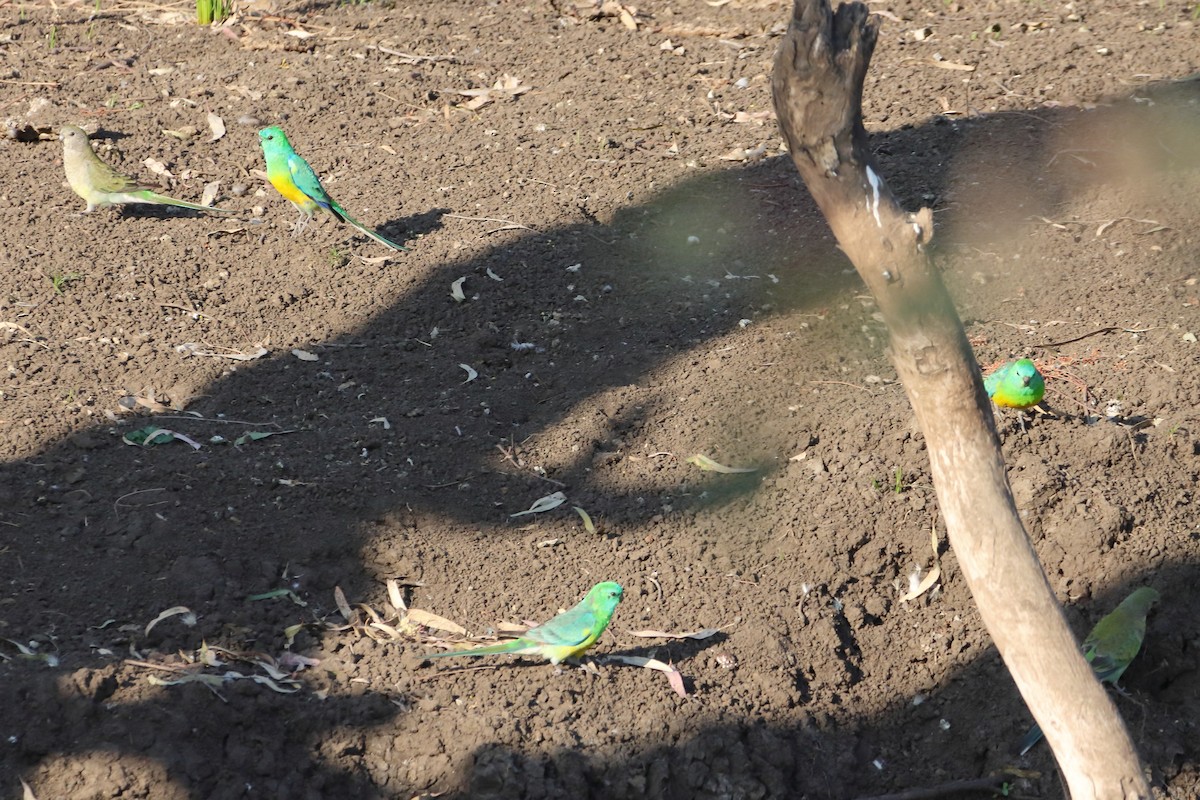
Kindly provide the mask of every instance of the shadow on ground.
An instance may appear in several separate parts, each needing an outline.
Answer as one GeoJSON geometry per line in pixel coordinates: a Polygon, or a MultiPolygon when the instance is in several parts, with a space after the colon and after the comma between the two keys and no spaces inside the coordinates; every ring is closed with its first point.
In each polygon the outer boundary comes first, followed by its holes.
{"type": "MultiPolygon", "coordinates": [[[[664,369],[684,363],[722,378],[709,345],[745,325],[818,312],[857,282],[784,158],[689,180],[602,223],[533,233],[466,263],[451,264],[358,330],[323,343],[308,362],[285,352],[242,366],[186,403],[186,412],[149,414],[83,430],[32,458],[0,467],[5,530],[4,636],[59,651],[60,667],[15,657],[3,665],[0,761],[7,791],[49,759],[80,758],[96,784],[159,797],[398,797],[430,789],[453,789],[461,797],[843,797],[899,784],[935,784],[981,765],[943,763],[940,772],[916,776],[905,765],[914,726],[990,742],[987,763],[1009,762],[1021,705],[993,651],[981,652],[913,712],[910,697],[891,697],[872,713],[792,710],[794,726],[756,720],[753,709],[708,709],[705,685],[662,725],[662,741],[627,735],[620,746],[590,747],[586,731],[567,749],[540,744],[531,729],[528,749],[486,744],[468,755],[442,731],[430,745],[463,780],[404,771],[404,750],[428,745],[378,734],[430,700],[389,689],[386,679],[354,684],[355,665],[388,647],[365,638],[346,645],[297,696],[283,696],[249,681],[155,691],[140,702],[110,703],[115,693],[146,678],[120,661],[196,649],[202,641],[241,651],[283,651],[280,631],[298,621],[336,620],[334,586],[352,598],[379,597],[378,580],[450,556],[413,538],[410,552],[383,553],[375,533],[387,528],[392,544],[421,529],[440,528],[449,548],[492,536],[521,541],[523,518],[509,516],[558,489],[620,538],[657,524],[666,512],[652,497],[674,491],[676,476],[655,473],[655,453],[630,453],[625,444],[675,400],[664,369]],[[113,434],[150,424],[184,432],[206,446],[129,447],[113,434]],[[126,754],[148,759],[164,784],[148,788],[120,771],[126,754]],[[168,620],[145,633],[144,623],[175,604],[189,606],[201,619],[192,630],[168,620]],[[632,454],[647,465],[637,485],[621,485],[617,465],[632,454]],[[308,606],[243,600],[282,587],[308,606]],[[241,446],[208,444],[211,436],[232,440],[251,430],[280,434],[241,446]],[[464,275],[465,300],[446,312],[451,283],[464,275]],[[652,389],[653,408],[623,392],[634,385],[652,389]],[[994,718],[976,704],[979,695],[1002,699],[994,718]],[[78,586],[107,586],[102,596],[76,592],[78,586]]],[[[1049,111],[938,123],[875,137],[883,172],[908,204],[933,203],[947,241],[983,241],[983,206],[997,219],[1049,216],[1072,184],[1048,175],[1029,158],[991,183],[997,163],[1011,166],[1022,148],[1048,149],[1085,114],[1049,111]],[[931,148],[945,154],[940,170],[918,175],[905,171],[906,154],[931,148]]],[[[1129,679],[1133,696],[1176,694],[1180,659],[1186,641],[1162,636],[1129,679]]],[[[783,473],[765,460],[759,474],[711,490],[673,494],[672,512],[688,515],[751,499],[783,473]]],[[[1161,701],[1118,703],[1152,748],[1164,753],[1180,740],[1161,701]]],[[[754,421],[727,420],[723,445],[750,460],[767,447],[754,421]]],[[[847,664],[845,689],[875,679],[857,667],[855,629],[835,620],[847,664]]],[[[613,680],[521,670],[533,681],[565,681],[586,705],[589,689],[613,680]]],[[[795,376],[825,375],[839,355],[796,352],[795,376]]],[[[1195,564],[1175,564],[1146,579],[1181,586],[1195,584],[1195,564]]],[[[443,209],[406,223],[409,232],[436,231],[443,209]]],[[[1097,597],[1091,608],[1109,607],[1133,582],[1097,597]]],[[[796,698],[811,697],[803,665],[796,665],[796,698]]],[[[319,646],[318,634],[300,633],[295,650],[319,646]]],[[[1153,627],[1189,624],[1166,610],[1153,627]]],[[[1178,143],[1156,153],[1166,163],[1181,157],[1178,143]]],[[[1170,769],[1186,769],[1193,754],[1179,752],[1170,769]]],[[[419,655],[407,654],[394,669],[418,667],[419,655]]],[[[712,416],[736,415],[735,408],[714,407],[712,416]]],[[[908,414],[898,393],[894,414],[908,414]]],[[[571,711],[553,724],[572,726],[571,711]]]]}

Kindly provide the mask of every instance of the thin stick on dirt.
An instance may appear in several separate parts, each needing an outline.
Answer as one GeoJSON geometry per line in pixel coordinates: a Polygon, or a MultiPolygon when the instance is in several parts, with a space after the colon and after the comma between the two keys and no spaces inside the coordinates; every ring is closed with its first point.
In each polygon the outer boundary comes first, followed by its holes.
{"type": "Polygon", "coordinates": [[[1037,344],[1032,346],[1039,348],[1053,348],[1076,342],[1093,336],[1110,332],[1143,333],[1156,329],[1154,328],[1136,329],[1124,328],[1117,326],[1108,326],[1081,335],[1070,339],[1057,342],[1043,343],[1037,344]]]}
{"type": "Polygon", "coordinates": [[[880,24],[863,3],[841,4],[834,14],[827,0],[795,0],[792,19],[775,60],[772,88],[778,120],[798,170],[838,241],[875,298],[889,329],[891,357],[928,444],[933,480],[949,537],[982,618],[1021,693],[1054,750],[1074,800],[1149,800],[1150,794],[1139,759],[1117,710],[1084,660],[1017,514],[979,368],[951,299],[925,249],[933,235],[933,214],[927,207],[911,215],[901,207],[872,162],[862,115],[862,89],[880,24]]]}
{"type": "MultiPolygon", "coordinates": [[[[856,800],[933,800],[944,797],[958,797],[965,792],[976,793],[1001,794],[1004,786],[1011,778],[1005,775],[995,775],[982,778],[951,781],[937,786],[916,788],[896,793],[857,798],[856,800]]],[[[1005,797],[1015,800],[1021,796],[1006,792],[1005,797]]]]}
{"type": "Polygon", "coordinates": [[[481,217],[473,217],[454,214],[445,214],[445,218],[451,218],[469,221],[494,222],[509,226],[489,233],[492,233],[510,229],[519,229],[528,230],[535,233],[541,233],[536,229],[526,225],[505,219],[481,217]]]}
{"type": "Polygon", "coordinates": [[[212,423],[244,425],[262,427],[270,427],[281,429],[283,426],[275,422],[262,422],[238,420],[218,418],[209,418],[201,416],[185,415],[163,415],[155,415],[155,419],[173,419],[186,420],[196,422],[208,422],[212,423]]]}

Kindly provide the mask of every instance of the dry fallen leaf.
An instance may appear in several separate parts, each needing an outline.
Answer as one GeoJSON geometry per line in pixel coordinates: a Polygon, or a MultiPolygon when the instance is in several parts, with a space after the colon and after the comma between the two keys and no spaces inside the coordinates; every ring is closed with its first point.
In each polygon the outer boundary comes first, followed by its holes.
{"type": "Polygon", "coordinates": [[[686,462],[694,465],[705,471],[711,471],[728,474],[752,473],[758,470],[754,468],[731,467],[721,464],[702,454],[694,454],[686,459],[686,462]]]}
{"type": "Polygon", "coordinates": [[[720,628],[707,628],[696,631],[687,633],[675,633],[653,630],[627,631],[628,635],[641,638],[654,638],[685,639],[702,640],[710,637],[720,632],[720,628]]]}
{"type": "Polygon", "coordinates": [[[736,112],[733,118],[733,123],[756,123],[760,125],[775,118],[775,114],[773,110],[763,110],[765,111],[752,112],[740,111],[736,112]]]}
{"type": "Polygon", "coordinates": [[[219,191],[220,181],[214,181],[205,185],[200,205],[211,206],[215,201],[219,191]]]}
{"type": "Polygon", "coordinates": [[[406,614],[407,621],[412,624],[445,631],[459,635],[465,635],[467,630],[460,625],[443,617],[421,609],[409,609],[406,614]]]}
{"type": "Polygon", "coordinates": [[[353,623],[357,618],[350,607],[343,591],[340,587],[335,585],[334,594],[335,604],[339,611],[347,622],[353,623]]]}
{"type": "Polygon", "coordinates": [[[910,577],[910,590],[900,598],[901,602],[912,600],[925,593],[936,583],[940,576],[940,564],[938,554],[938,542],[935,526],[931,531],[931,542],[934,564],[931,570],[919,583],[915,583],[915,576],[920,573],[914,572],[910,577]]]}
{"type": "Polygon", "coordinates": [[[221,117],[214,113],[210,112],[207,115],[207,121],[212,134],[210,141],[215,142],[222,138],[226,133],[226,127],[221,117]]]}
{"type": "Polygon", "coordinates": [[[144,166],[157,175],[170,179],[174,177],[171,172],[167,169],[163,163],[152,158],[146,158],[143,162],[144,166]]]}
{"type": "Polygon", "coordinates": [[[386,586],[390,603],[396,611],[402,614],[406,613],[408,609],[407,605],[404,601],[399,586],[399,582],[393,578],[386,581],[386,586]]]}
{"type": "Polygon", "coordinates": [[[582,520],[586,531],[592,534],[596,534],[597,530],[591,517],[583,508],[574,505],[573,509],[578,513],[582,520]]]}
{"type": "Polygon", "coordinates": [[[603,658],[607,661],[612,661],[659,671],[666,674],[671,687],[678,695],[684,698],[688,696],[684,682],[683,675],[674,667],[656,659],[632,656],[608,655],[603,658]]]}
{"type": "Polygon", "coordinates": [[[181,616],[180,620],[185,626],[192,627],[196,625],[197,619],[194,613],[188,608],[184,606],[174,606],[162,612],[145,627],[144,631],[144,635],[148,635],[151,629],[164,620],[176,616],[181,616]]]}
{"type": "Polygon", "coordinates": [[[541,497],[527,510],[510,514],[510,517],[516,517],[548,511],[561,505],[566,499],[565,494],[559,490],[551,494],[541,497]]]}

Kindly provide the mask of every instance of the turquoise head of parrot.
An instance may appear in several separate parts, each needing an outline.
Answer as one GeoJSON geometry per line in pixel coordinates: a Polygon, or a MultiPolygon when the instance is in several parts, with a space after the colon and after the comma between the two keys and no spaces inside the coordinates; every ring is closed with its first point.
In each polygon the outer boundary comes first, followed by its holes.
{"type": "Polygon", "coordinates": [[[623,587],[618,583],[611,581],[606,581],[597,584],[589,591],[585,599],[586,603],[593,607],[615,610],[623,595],[623,587]]]}
{"type": "Polygon", "coordinates": [[[1032,360],[1026,358],[1010,362],[1002,366],[985,378],[985,388],[989,396],[997,406],[1021,409],[1029,408],[1041,402],[1045,392],[1045,381],[1032,360]]]}
{"type": "Polygon", "coordinates": [[[277,149],[282,150],[291,148],[290,142],[282,129],[277,126],[270,126],[259,131],[260,143],[264,149],[277,149]]]}

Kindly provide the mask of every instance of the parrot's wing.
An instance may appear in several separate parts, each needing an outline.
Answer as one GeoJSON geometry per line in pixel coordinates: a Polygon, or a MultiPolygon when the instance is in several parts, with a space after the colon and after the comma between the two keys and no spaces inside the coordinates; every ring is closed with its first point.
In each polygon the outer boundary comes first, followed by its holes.
{"type": "Polygon", "coordinates": [[[1115,683],[1136,656],[1141,646],[1145,630],[1144,617],[1132,617],[1117,610],[1107,616],[1098,623],[1083,643],[1084,654],[1100,680],[1115,683]]]}
{"type": "Polygon", "coordinates": [[[146,190],[152,188],[141,184],[115,170],[96,157],[88,162],[88,181],[93,190],[108,193],[119,193],[146,190]]]}
{"type": "Polygon", "coordinates": [[[984,378],[984,385],[986,393],[990,397],[994,395],[998,387],[1003,369],[1002,367],[1001,369],[984,378]]]}
{"type": "Polygon", "coordinates": [[[321,185],[317,176],[309,164],[301,157],[293,152],[287,155],[287,164],[289,172],[295,185],[306,195],[319,204],[328,208],[331,202],[330,198],[321,185]]]}
{"type": "Polygon", "coordinates": [[[1091,661],[1093,670],[1100,681],[1114,683],[1119,679],[1129,664],[1129,660],[1125,659],[1115,658],[1110,655],[1103,655],[1097,654],[1091,661]]]}
{"type": "Polygon", "coordinates": [[[592,609],[578,605],[543,624],[535,627],[526,632],[522,637],[542,644],[556,646],[578,646],[587,641],[594,633],[598,620],[592,609]]]}

